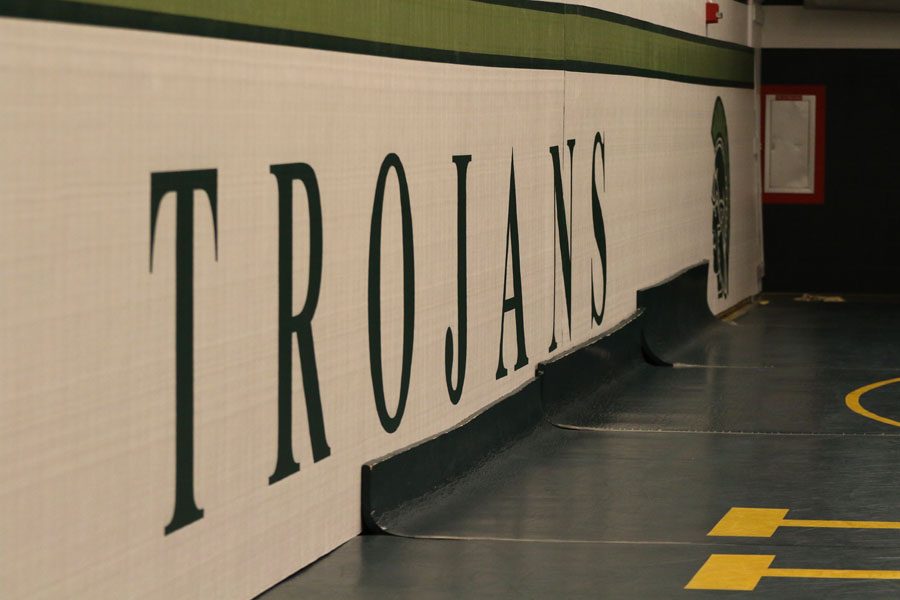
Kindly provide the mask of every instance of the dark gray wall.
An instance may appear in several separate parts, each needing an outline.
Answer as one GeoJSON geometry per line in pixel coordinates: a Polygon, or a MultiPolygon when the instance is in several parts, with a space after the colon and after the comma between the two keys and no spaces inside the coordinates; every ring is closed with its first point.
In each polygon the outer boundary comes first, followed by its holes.
{"type": "Polygon", "coordinates": [[[782,49],[763,49],[762,54],[762,84],[821,84],[826,86],[825,205],[764,205],[764,219],[766,264],[765,291],[786,291],[900,293],[900,50],[782,49]]]}

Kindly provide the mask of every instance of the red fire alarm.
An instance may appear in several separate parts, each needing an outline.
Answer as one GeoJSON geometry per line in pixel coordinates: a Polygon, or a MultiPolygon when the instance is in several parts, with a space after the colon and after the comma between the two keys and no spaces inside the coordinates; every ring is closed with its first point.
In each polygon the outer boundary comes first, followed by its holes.
{"type": "Polygon", "coordinates": [[[720,7],[718,3],[710,2],[706,4],[706,24],[718,23],[723,17],[723,13],[720,11],[720,7]]]}

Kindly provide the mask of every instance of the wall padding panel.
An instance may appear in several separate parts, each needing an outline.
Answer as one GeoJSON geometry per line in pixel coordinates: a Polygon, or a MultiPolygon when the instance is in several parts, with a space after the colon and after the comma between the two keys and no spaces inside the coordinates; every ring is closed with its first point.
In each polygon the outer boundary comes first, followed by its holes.
{"type": "MultiPolygon", "coordinates": [[[[714,108],[719,97],[727,117],[728,176],[718,174],[719,197],[729,197],[729,293],[721,295],[713,272],[709,300],[718,312],[756,292],[760,247],[754,195],[752,53],[635,21],[552,3],[486,3],[451,0],[380,3],[256,2],[113,1],[83,3],[42,1],[0,4],[0,374],[0,595],[11,598],[252,597],[360,532],[360,464],[448,428],[534,377],[536,364],[600,333],[634,311],[634,291],[713,254],[714,108]],[[459,181],[465,188],[466,293],[459,294],[459,181]],[[555,210],[562,205],[572,270],[564,267],[555,210]],[[460,367],[460,297],[466,306],[466,369],[460,367]],[[603,39],[562,34],[579,30],[615,32],[618,46],[603,39]]],[[[667,11],[667,26],[689,31],[695,11],[686,0],[667,11]]]]}

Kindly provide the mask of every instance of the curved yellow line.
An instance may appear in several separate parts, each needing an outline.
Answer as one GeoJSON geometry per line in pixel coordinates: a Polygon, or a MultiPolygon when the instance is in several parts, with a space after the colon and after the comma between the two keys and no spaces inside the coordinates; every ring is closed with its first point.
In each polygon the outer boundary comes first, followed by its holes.
{"type": "Polygon", "coordinates": [[[874,413],[866,409],[861,405],[860,400],[863,395],[868,392],[881,387],[897,383],[900,383],[900,377],[886,380],[873,383],[859,388],[849,393],[845,398],[845,402],[847,406],[851,410],[864,417],[896,427],[900,427],[900,422],[874,413]]]}

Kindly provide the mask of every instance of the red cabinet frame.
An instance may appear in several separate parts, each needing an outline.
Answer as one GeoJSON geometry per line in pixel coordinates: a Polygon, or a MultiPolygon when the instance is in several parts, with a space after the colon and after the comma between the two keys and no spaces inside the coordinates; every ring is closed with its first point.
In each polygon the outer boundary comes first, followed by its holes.
{"type": "Polygon", "coordinates": [[[824,85],[761,85],[759,99],[761,107],[760,139],[761,143],[760,154],[762,200],[764,204],[823,204],[825,199],[825,131],[826,89],[824,85]],[[814,177],[813,193],[777,193],[765,192],[766,104],[766,95],[787,96],[793,96],[812,95],[816,97],[815,132],[814,165],[815,172],[814,177]]]}

